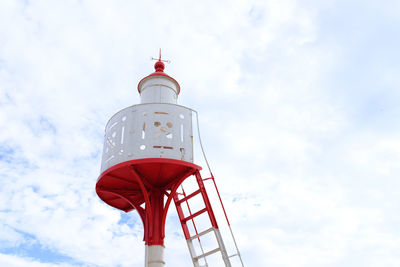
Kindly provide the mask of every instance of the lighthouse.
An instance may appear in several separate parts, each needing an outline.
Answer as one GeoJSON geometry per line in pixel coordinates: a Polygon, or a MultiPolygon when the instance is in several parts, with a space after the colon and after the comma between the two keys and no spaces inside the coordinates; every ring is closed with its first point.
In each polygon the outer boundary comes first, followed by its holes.
{"type": "MultiPolygon", "coordinates": [[[[165,221],[171,203],[175,204],[180,221],[194,266],[200,266],[200,261],[204,260],[207,267],[206,257],[214,253],[220,253],[222,260],[226,266],[231,266],[230,259],[226,251],[204,184],[204,179],[200,176],[201,167],[193,163],[193,115],[195,111],[177,103],[181,89],[179,83],[173,78],[164,72],[165,66],[160,54],[154,66],[155,71],[141,80],[137,88],[140,95],[140,103],[123,109],[112,116],[106,125],[100,175],[96,184],[96,193],[107,204],[124,212],[137,211],[143,223],[145,248],[145,266],[152,267],[160,267],[165,265],[164,254],[165,221]],[[214,233],[217,241],[218,247],[212,251],[200,253],[196,252],[192,243],[196,239],[200,240],[201,234],[214,233]],[[210,229],[203,233],[197,233],[191,234],[187,226],[190,221],[194,221],[195,217],[204,213],[208,214],[210,221],[210,229]],[[188,214],[184,214],[182,205],[195,195],[200,195],[204,201],[205,209],[188,214]],[[195,178],[200,188],[191,194],[178,193],[178,189],[184,180],[191,176],[195,178]]],[[[238,250],[236,256],[240,256],[238,250]]]]}

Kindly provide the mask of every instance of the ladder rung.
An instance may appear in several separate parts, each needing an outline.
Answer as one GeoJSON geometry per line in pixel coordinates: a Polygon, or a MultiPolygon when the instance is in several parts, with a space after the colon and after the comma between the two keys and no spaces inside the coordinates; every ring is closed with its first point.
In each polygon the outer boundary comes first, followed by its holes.
{"type": "Polygon", "coordinates": [[[194,259],[199,260],[197,259],[202,258],[210,255],[219,251],[220,251],[220,248],[216,248],[216,249],[210,251],[198,256],[194,257],[194,259]]]}
{"type": "Polygon", "coordinates": [[[228,258],[235,257],[233,256],[238,256],[240,254],[235,253],[237,254],[230,255],[228,258]]]}
{"type": "Polygon", "coordinates": [[[176,200],[176,204],[180,204],[185,201],[193,197],[201,192],[199,188],[198,190],[197,190],[183,198],[177,201],[176,200]]]}
{"type": "Polygon", "coordinates": [[[205,212],[206,210],[207,212],[207,208],[205,208],[187,217],[182,219],[182,220],[180,221],[185,222],[192,219],[197,216],[205,212]]]}
{"type": "Polygon", "coordinates": [[[215,229],[211,227],[211,228],[208,229],[200,233],[189,238],[189,240],[192,240],[197,238],[214,230],[215,229]]]}

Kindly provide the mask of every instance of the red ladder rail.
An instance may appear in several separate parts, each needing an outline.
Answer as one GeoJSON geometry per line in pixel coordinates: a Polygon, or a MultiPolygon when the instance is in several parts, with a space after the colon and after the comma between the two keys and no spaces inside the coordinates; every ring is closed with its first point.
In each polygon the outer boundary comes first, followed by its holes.
{"type": "Polygon", "coordinates": [[[230,262],[222,237],[218,228],[218,224],[214,213],[202,178],[199,171],[194,174],[199,189],[188,195],[184,191],[182,186],[183,193],[181,195],[185,196],[181,199],[179,199],[179,193],[175,194],[173,198],[175,203],[178,215],[185,237],[187,241],[192,260],[195,267],[199,266],[199,259],[203,258],[207,264],[204,266],[208,266],[207,262],[206,257],[219,251],[225,264],[225,266],[229,267],[231,266],[230,262]],[[214,232],[218,247],[205,253],[204,252],[200,239],[200,237],[210,232],[214,232]],[[206,212],[207,213],[212,227],[200,233],[198,233],[194,218],[206,212]],[[192,213],[188,201],[190,199],[200,193],[205,207],[196,212],[192,213]],[[197,256],[191,240],[197,239],[199,242],[202,254],[197,256]],[[190,219],[192,221],[195,231],[195,235],[191,236],[187,223],[190,219]],[[185,218],[181,204],[185,201],[188,208],[189,215],[185,218]]]}
{"type": "MultiPolygon", "coordinates": [[[[196,216],[193,216],[191,209],[189,205],[188,200],[193,197],[200,193],[200,189],[194,192],[187,196],[185,191],[183,187],[183,185],[181,185],[182,192],[183,198],[179,200],[178,196],[179,192],[175,194],[174,199],[178,213],[185,236],[186,239],[191,241],[197,238],[202,254],[205,254],[204,251],[200,238],[200,236],[204,234],[204,232],[200,233],[199,234],[194,220],[193,218],[196,216]],[[184,220],[185,223],[182,223],[182,219],[184,216],[183,211],[180,205],[180,204],[184,202],[186,202],[187,208],[188,208],[189,216],[187,216],[192,218],[184,220]],[[191,220],[195,231],[195,236],[190,237],[190,233],[186,223],[189,220],[191,220]]],[[[189,247],[189,249],[192,259],[193,260],[196,256],[193,248],[189,247]]],[[[207,260],[205,257],[204,260],[206,265],[204,266],[208,266],[207,260]]]]}

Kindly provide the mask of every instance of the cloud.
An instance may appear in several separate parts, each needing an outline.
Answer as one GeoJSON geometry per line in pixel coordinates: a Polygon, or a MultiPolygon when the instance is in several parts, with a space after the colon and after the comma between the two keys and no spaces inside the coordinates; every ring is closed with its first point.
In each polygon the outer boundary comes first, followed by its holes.
{"type": "MultiPolygon", "coordinates": [[[[53,264],[45,263],[38,261],[35,260],[31,258],[17,256],[5,254],[0,254],[0,263],[5,266],[14,267],[32,266],[33,267],[50,267],[55,265],[53,264]]],[[[75,266],[73,265],[62,263],[56,265],[62,267],[66,267],[75,266]]],[[[85,265],[80,265],[83,266],[85,265]]]]}
{"type": "MultiPolygon", "coordinates": [[[[361,4],[338,1],[327,3],[298,3],[290,1],[244,1],[184,3],[178,1],[116,2],[92,1],[49,2],[3,1],[0,6],[0,242],[0,264],[8,266],[142,266],[144,259],[143,230],[137,213],[123,214],[101,202],[93,190],[99,173],[104,127],[108,119],[120,109],[139,102],[136,86],[141,78],[153,71],[150,57],[156,55],[160,46],[164,57],[172,61],[165,71],[178,80],[182,88],[179,103],[198,110],[203,142],[221,193],[246,266],[399,266],[398,196],[399,128],[397,42],[398,17],[393,9],[370,0],[361,4]]],[[[189,266],[191,262],[174,207],[171,207],[166,227],[166,262],[172,266],[189,266]]],[[[195,163],[206,166],[196,145],[195,163]]],[[[217,200],[211,184],[207,183],[214,204],[217,200]]],[[[215,203],[216,215],[223,220],[222,210],[215,203]]],[[[221,222],[221,231],[229,237],[226,226],[221,222]]],[[[232,240],[226,246],[233,252],[232,240]]]]}

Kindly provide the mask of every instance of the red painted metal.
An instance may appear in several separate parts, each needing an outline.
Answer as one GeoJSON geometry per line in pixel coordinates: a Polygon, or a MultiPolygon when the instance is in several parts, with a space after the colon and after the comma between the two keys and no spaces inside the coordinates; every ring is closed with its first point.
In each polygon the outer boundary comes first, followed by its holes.
{"type": "Polygon", "coordinates": [[[161,58],[161,50],[160,48],[159,58],[155,65],[154,64],[155,72],[141,79],[139,83],[138,84],[138,91],[140,94],[140,88],[143,82],[144,82],[149,78],[155,76],[161,76],[169,78],[172,81],[177,85],[177,93],[179,96],[180,90],[180,86],[178,82],[173,78],[164,72],[165,66],[162,59],[161,58]]]}
{"type": "Polygon", "coordinates": [[[197,183],[199,187],[199,189],[195,191],[188,195],[183,191],[183,198],[179,198],[178,194],[175,194],[174,199],[175,204],[185,237],[185,239],[192,238],[188,229],[187,222],[191,220],[194,226],[196,234],[197,236],[197,229],[193,219],[206,211],[208,215],[211,223],[214,228],[218,229],[218,225],[215,216],[209,199],[201,176],[199,171],[196,171],[194,174],[197,183]],[[188,204],[188,200],[196,195],[200,192],[206,207],[192,214],[192,212],[188,204]],[[184,201],[187,203],[189,212],[189,216],[185,217],[181,205],[184,201]]]}
{"type": "Polygon", "coordinates": [[[212,226],[215,228],[218,228],[218,225],[210,202],[201,176],[199,171],[195,173],[195,175],[196,179],[201,191],[201,193],[203,197],[205,205],[208,210],[208,212],[212,226]]]}
{"type": "Polygon", "coordinates": [[[230,226],[230,223],[225,209],[223,204],[222,199],[221,197],[215,181],[213,174],[211,172],[211,175],[210,180],[211,178],[213,182],[221,205],[226,219],[227,221],[228,226],[230,226]]]}
{"type": "MultiPolygon", "coordinates": [[[[189,212],[189,215],[192,215],[192,212],[188,202],[188,198],[189,199],[195,196],[202,191],[200,189],[194,192],[188,196],[187,196],[185,191],[183,187],[183,185],[181,185],[181,187],[184,197],[185,198],[180,201],[185,201],[189,212]]],[[[198,235],[198,232],[197,227],[194,220],[192,220],[192,222],[195,232],[196,235],[198,235]]],[[[199,243],[200,242],[200,238],[198,238],[199,243]]]]}
{"type": "Polygon", "coordinates": [[[219,192],[218,188],[216,184],[215,179],[212,173],[211,172],[211,177],[210,177],[203,179],[203,182],[208,180],[212,180],[218,196],[220,203],[224,213],[224,215],[226,219],[228,226],[230,226],[230,224],[225,208],[223,204],[222,199],[219,192]]]}
{"type": "Polygon", "coordinates": [[[149,158],[128,161],[116,165],[103,172],[98,179],[96,185],[96,192],[101,199],[108,204],[116,208],[128,212],[136,208],[141,218],[144,226],[144,240],[147,245],[163,245],[163,240],[165,236],[165,222],[169,206],[180,184],[188,177],[201,170],[201,167],[191,163],[179,160],[160,158],[149,158]],[[166,202],[164,203],[165,196],[167,196],[166,202]]]}
{"type": "Polygon", "coordinates": [[[190,237],[190,233],[186,222],[184,222],[181,220],[185,217],[184,216],[183,210],[180,204],[176,204],[179,201],[178,194],[175,194],[174,197],[173,196],[176,206],[175,204],[177,211],[178,216],[180,219],[181,223],[185,238],[185,239],[189,239],[190,237]]]}
{"type": "Polygon", "coordinates": [[[204,208],[200,210],[189,216],[182,219],[181,221],[185,223],[190,220],[191,220],[201,214],[207,211],[207,208],[204,208]]]}
{"type": "Polygon", "coordinates": [[[195,191],[187,196],[186,195],[185,191],[183,191],[184,198],[181,199],[177,201],[178,204],[182,204],[181,203],[186,201],[191,198],[200,193],[202,191],[199,189],[195,191]]]}

